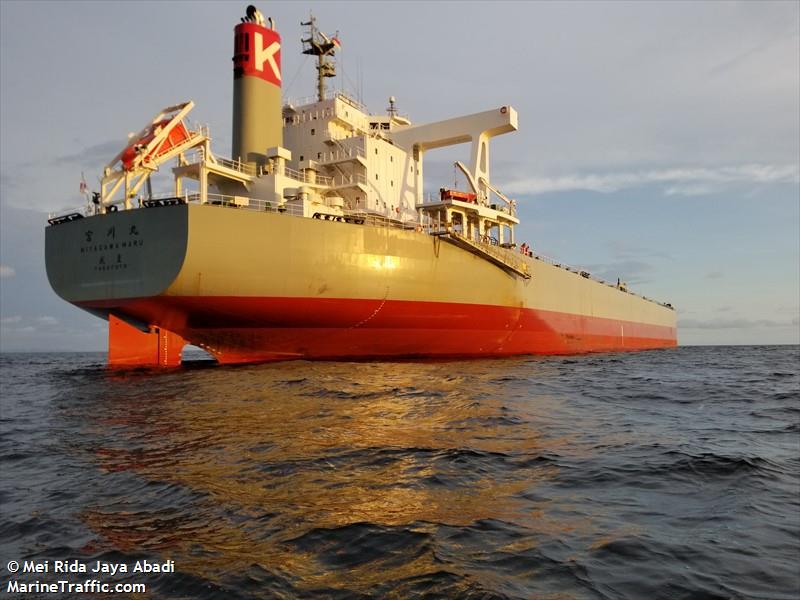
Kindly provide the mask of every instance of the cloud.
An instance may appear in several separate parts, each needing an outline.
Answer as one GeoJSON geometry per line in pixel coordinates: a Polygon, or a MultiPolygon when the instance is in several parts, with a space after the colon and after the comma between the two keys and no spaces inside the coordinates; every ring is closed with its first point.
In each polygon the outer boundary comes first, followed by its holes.
{"type": "Polygon", "coordinates": [[[672,260],[672,256],[662,250],[657,250],[633,243],[627,240],[618,239],[608,240],[607,245],[615,258],[622,259],[630,259],[644,257],[672,260]]]}
{"type": "Polygon", "coordinates": [[[119,139],[115,139],[92,145],[77,152],[62,155],[54,158],[52,163],[66,165],[81,165],[85,164],[94,165],[101,165],[105,164],[120,152],[125,146],[125,141],[119,139]]]}
{"type": "Polygon", "coordinates": [[[4,264],[0,265],[0,278],[10,278],[15,276],[16,272],[14,268],[4,264]]]}
{"type": "Polygon", "coordinates": [[[755,56],[775,46],[776,42],[788,40],[792,41],[798,34],[797,29],[793,26],[782,34],[775,35],[768,39],[755,44],[718,64],[711,68],[708,72],[709,77],[715,77],[735,68],[755,56]]]}
{"type": "Polygon", "coordinates": [[[720,279],[724,277],[724,274],[720,271],[711,271],[707,273],[706,272],[705,278],[708,279],[720,279]]]}
{"type": "Polygon", "coordinates": [[[797,165],[776,165],[748,164],[744,165],[712,168],[678,168],[595,174],[576,174],[554,177],[531,177],[514,181],[504,186],[506,193],[535,195],[554,192],[581,191],[591,191],[603,193],[609,193],[650,184],[660,184],[668,186],[664,191],[665,195],[704,195],[716,192],[732,184],[742,184],[800,183],[800,170],[797,165]]]}
{"type": "MultiPolygon", "coordinates": [[[[12,325],[20,323],[24,320],[29,323],[24,330],[29,331],[34,329],[38,326],[42,326],[49,327],[58,325],[60,321],[55,317],[48,315],[41,316],[33,318],[16,315],[15,316],[3,317],[0,321],[3,325],[12,325]],[[34,324],[30,324],[32,320],[34,324]]],[[[21,329],[16,330],[21,332],[21,329]]]]}
{"type": "Polygon", "coordinates": [[[678,327],[688,329],[718,330],[724,329],[749,329],[767,327],[789,327],[797,324],[793,322],[779,321],[764,319],[727,318],[716,318],[707,320],[697,319],[683,319],[679,320],[678,327]]]}
{"type": "Polygon", "coordinates": [[[19,187],[18,177],[10,174],[5,166],[0,171],[0,193],[4,196],[11,192],[19,187]]]}
{"type": "Polygon", "coordinates": [[[800,306],[781,305],[776,308],[775,311],[777,313],[797,315],[800,314],[800,306]]]}
{"type": "Polygon", "coordinates": [[[664,195],[669,196],[681,195],[686,196],[699,196],[711,194],[718,190],[713,185],[705,184],[682,184],[668,187],[664,192],[664,195]]]}

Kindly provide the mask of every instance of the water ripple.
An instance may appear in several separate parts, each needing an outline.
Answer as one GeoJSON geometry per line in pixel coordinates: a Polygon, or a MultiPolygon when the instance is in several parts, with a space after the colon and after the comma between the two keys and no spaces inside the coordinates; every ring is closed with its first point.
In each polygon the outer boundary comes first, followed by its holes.
{"type": "Polygon", "coordinates": [[[101,355],[2,355],[3,409],[0,415],[0,538],[4,557],[122,562],[175,560],[177,573],[120,580],[145,582],[157,598],[536,598],[550,600],[610,598],[798,598],[800,582],[795,560],[800,550],[800,377],[797,347],[687,348],[660,352],[457,362],[303,363],[211,368],[199,362],[171,372],[104,370],[101,355]]]}

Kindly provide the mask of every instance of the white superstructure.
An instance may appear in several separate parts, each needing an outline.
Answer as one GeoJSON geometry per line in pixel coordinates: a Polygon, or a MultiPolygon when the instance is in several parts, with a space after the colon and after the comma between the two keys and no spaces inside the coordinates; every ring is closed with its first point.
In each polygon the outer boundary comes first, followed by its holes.
{"type": "Polygon", "coordinates": [[[305,24],[311,28],[303,52],[318,56],[318,97],[300,102],[280,102],[280,37],[254,7],[235,29],[234,84],[234,143],[230,160],[213,154],[207,129],[192,130],[182,121],[193,105],[191,101],[162,110],[106,168],[101,194],[95,199],[97,212],[134,208],[154,199],[148,187],[146,195],[139,195],[151,174],[170,159],[177,158],[173,199],[263,209],[278,209],[299,216],[360,222],[367,218],[391,221],[407,227],[455,233],[471,241],[514,246],[515,204],[490,182],[490,138],[517,130],[517,112],[510,106],[418,126],[396,112],[394,97],[384,114],[370,114],[366,107],[341,91],[326,95],[324,80],[336,74],[332,58],[340,43],[336,37],[328,37],[317,29],[313,17],[305,24]],[[425,151],[462,143],[471,143],[469,164],[457,162],[472,191],[441,190],[434,199],[424,197],[423,178],[425,151]],[[196,192],[188,193],[185,180],[196,180],[196,192]]]}

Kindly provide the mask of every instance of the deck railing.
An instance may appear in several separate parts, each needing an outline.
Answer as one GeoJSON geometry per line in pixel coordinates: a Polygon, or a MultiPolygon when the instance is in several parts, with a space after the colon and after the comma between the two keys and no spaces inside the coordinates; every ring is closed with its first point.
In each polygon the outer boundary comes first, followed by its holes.
{"type": "MultiPolygon", "coordinates": [[[[521,254],[510,248],[503,248],[490,243],[478,242],[456,232],[450,232],[450,235],[455,236],[468,243],[479,248],[484,252],[505,263],[515,267],[522,270],[521,264],[525,264],[521,254]]],[[[527,270],[527,267],[523,270],[527,270]]]]}
{"type": "Polygon", "coordinates": [[[283,175],[305,183],[322,185],[327,186],[331,186],[333,177],[316,174],[316,175],[307,174],[303,171],[296,170],[290,167],[284,166],[283,171],[283,175]]]}
{"type": "MultiPolygon", "coordinates": [[[[292,98],[286,98],[283,104],[284,108],[292,108],[306,106],[320,102],[317,96],[306,96],[308,97],[292,98]]],[[[328,100],[334,97],[367,114],[369,114],[368,108],[362,103],[341,91],[335,91],[332,97],[326,99],[328,100]]]]}
{"type": "MultiPolygon", "coordinates": [[[[422,202],[417,207],[428,207],[442,204],[451,201],[441,199],[440,193],[434,193],[429,191],[425,195],[422,202]]],[[[499,212],[503,212],[513,217],[517,218],[517,211],[515,207],[507,205],[504,203],[487,203],[482,205],[487,208],[491,208],[499,212]]],[[[466,202],[463,200],[455,200],[458,202],[466,202]]],[[[475,204],[477,207],[477,201],[470,204],[475,204]]]]}
{"type": "MultiPolygon", "coordinates": [[[[255,167],[240,160],[233,160],[215,155],[212,162],[250,176],[255,176],[269,173],[269,167],[255,167]]],[[[303,171],[297,170],[284,165],[282,172],[279,173],[305,183],[327,186],[331,185],[332,181],[331,177],[318,174],[313,176],[303,171]]],[[[204,161],[202,149],[190,154],[187,160],[187,165],[193,165],[204,161]]]]}
{"type": "Polygon", "coordinates": [[[350,159],[366,156],[364,149],[358,145],[353,147],[344,147],[335,151],[321,153],[317,160],[320,163],[326,163],[339,162],[350,159]]]}
{"type": "Polygon", "coordinates": [[[223,157],[215,156],[214,162],[228,168],[250,175],[255,176],[257,172],[256,168],[248,163],[244,163],[240,160],[236,160],[228,159],[223,157]]]}
{"type": "MultiPolygon", "coordinates": [[[[270,212],[286,214],[294,216],[304,216],[302,207],[295,204],[287,203],[280,203],[262,199],[246,197],[209,193],[206,194],[207,200],[206,204],[225,207],[263,212],[270,212]]],[[[180,199],[187,203],[197,204],[201,203],[201,197],[199,193],[186,194],[180,199]]]]}
{"type": "MultiPolygon", "coordinates": [[[[213,155],[209,162],[231,169],[250,176],[256,176],[259,172],[254,166],[240,160],[235,160],[224,157],[213,155]]],[[[205,154],[202,148],[197,148],[187,156],[185,165],[194,165],[205,161],[205,154]]]]}
{"type": "Polygon", "coordinates": [[[340,174],[342,175],[337,175],[332,178],[332,187],[344,187],[352,185],[367,185],[367,177],[362,174],[340,174]]]}

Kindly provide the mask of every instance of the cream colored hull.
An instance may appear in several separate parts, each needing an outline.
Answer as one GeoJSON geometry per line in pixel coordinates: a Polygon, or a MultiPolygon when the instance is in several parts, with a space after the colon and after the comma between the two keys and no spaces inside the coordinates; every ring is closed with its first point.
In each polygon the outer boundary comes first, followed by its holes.
{"type": "MultiPolygon", "coordinates": [[[[536,259],[526,258],[531,276],[526,280],[445,241],[418,231],[293,217],[285,214],[203,205],[192,205],[132,211],[90,218],[48,229],[48,271],[69,271],[70,291],[53,287],[66,299],[90,310],[111,312],[132,322],[161,327],[211,351],[223,362],[293,358],[335,358],[413,356],[469,356],[535,353],[562,353],[674,346],[677,339],[674,310],[536,259]],[[117,223],[125,231],[156,232],[157,237],[146,236],[148,253],[132,250],[123,258],[129,266],[123,271],[89,271],[86,256],[69,252],[69,237],[81,239],[88,227],[105,230],[117,223]],[[137,273],[138,283],[130,283],[131,272],[137,273]],[[76,288],[75,272],[84,273],[76,288]],[[147,293],[135,293],[136,286],[147,293]]],[[[111,250],[105,262],[115,259],[111,250]]]]}

